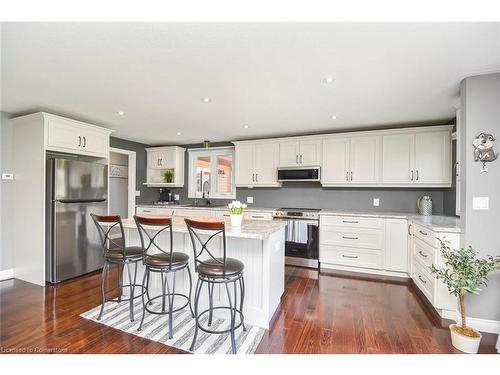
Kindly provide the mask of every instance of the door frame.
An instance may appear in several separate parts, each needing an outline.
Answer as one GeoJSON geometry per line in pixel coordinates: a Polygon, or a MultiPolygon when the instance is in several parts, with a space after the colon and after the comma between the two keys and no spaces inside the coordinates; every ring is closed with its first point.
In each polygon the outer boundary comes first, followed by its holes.
{"type": "MultiPolygon", "coordinates": [[[[127,207],[128,217],[132,217],[135,215],[136,195],[136,152],[124,149],[110,147],[109,152],[111,152],[129,156],[128,157],[128,202],[127,207]]],[[[108,165],[110,160],[108,156],[108,165]]],[[[109,208],[109,199],[108,201],[108,210],[109,208]]],[[[110,178],[108,174],[108,179],[110,178]]]]}

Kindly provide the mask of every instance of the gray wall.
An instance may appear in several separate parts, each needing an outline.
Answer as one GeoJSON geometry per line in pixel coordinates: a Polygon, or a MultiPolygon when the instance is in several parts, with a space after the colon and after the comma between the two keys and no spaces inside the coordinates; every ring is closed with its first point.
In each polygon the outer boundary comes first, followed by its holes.
{"type": "MultiPolygon", "coordinates": [[[[383,211],[416,212],[416,199],[422,195],[430,195],[433,200],[435,214],[441,214],[445,211],[444,202],[444,194],[451,189],[424,189],[372,188],[322,188],[319,183],[289,183],[280,188],[237,188],[237,199],[245,203],[248,196],[252,196],[254,200],[253,205],[257,207],[291,207],[324,208],[383,211]],[[380,198],[380,207],[373,207],[373,198],[380,198]]],[[[192,203],[193,199],[188,198],[187,180],[185,186],[181,188],[171,189],[172,193],[180,195],[180,203],[192,203]]],[[[200,148],[203,144],[192,144],[181,146],[187,148],[200,148]]],[[[233,145],[230,143],[213,143],[212,147],[233,145]]],[[[225,204],[230,201],[216,199],[213,203],[220,204],[225,204]]],[[[186,166],[185,175],[188,176],[188,160],[186,151],[186,166]]],[[[454,193],[451,198],[453,207],[448,210],[454,211],[454,193]]]]}
{"type": "MultiPolygon", "coordinates": [[[[474,161],[472,143],[477,134],[483,131],[494,134],[497,139],[495,146],[496,153],[500,151],[500,73],[466,78],[461,84],[462,137],[461,178],[461,206],[464,212],[461,216],[463,233],[462,245],[471,245],[482,257],[489,254],[500,256],[500,158],[488,164],[489,174],[479,173],[482,164],[474,161]],[[489,197],[489,210],[472,210],[472,197],[489,197]]],[[[496,272],[490,279],[488,285],[479,296],[469,296],[467,300],[468,316],[485,319],[500,320],[500,272],[496,272]]]]}
{"type": "MultiPolygon", "coordinates": [[[[13,185],[12,181],[6,181],[0,180],[0,270],[12,269],[14,263],[12,250],[10,252],[12,240],[8,228],[10,220],[9,219],[10,214],[14,208],[8,198],[13,185]]],[[[12,168],[13,164],[12,153],[12,126],[6,121],[13,116],[11,114],[4,112],[0,112],[0,167],[1,173],[13,172],[12,168]]]]}
{"type": "Polygon", "coordinates": [[[111,137],[110,142],[110,146],[115,148],[124,149],[136,152],[136,190],[139,190],[141,193],[139,197],[136,197],[136,202],[137,204],[154,202],[158,196],[158,189],[154,188],[149,188],[143,185],[146,179],[147,155],[145,149],[148,145],[118,138],[111,137]]]}

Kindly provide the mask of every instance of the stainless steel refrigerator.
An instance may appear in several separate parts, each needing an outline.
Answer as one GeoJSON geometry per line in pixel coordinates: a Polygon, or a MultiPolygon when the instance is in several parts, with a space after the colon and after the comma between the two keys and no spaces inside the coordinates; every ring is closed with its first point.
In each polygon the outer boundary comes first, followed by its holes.
{"type": "Polygon", "coordinates": [[[108,166],[94,161],[86,161],[52,157],[47,157],[47,182],[46,252],[47,256],[46,269],[46,280],[51,283],[56,283],[103,268],[103,258],[99,236],[91,217],[90,213],[106,215],[108,211],[108,166]]]}

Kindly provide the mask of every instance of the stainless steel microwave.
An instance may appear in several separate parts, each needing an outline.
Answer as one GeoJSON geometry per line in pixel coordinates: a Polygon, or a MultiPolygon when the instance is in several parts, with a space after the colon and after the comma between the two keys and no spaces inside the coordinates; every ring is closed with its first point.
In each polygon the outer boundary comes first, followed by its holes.
{"type": "Polygon", "coordinates": [[[298,182],[302,181],[319,182],[320,180],[320,166],[314,167],[296,167],[278,168],[278,182],[298,182]]]}

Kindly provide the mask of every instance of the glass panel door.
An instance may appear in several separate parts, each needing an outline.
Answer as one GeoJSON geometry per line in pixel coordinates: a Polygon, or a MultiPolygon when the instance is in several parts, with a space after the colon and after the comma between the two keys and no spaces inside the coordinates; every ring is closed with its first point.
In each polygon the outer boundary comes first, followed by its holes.
{"type": "Polygon", "coordinates": [[[232,155],[217,155],[217,163],[216,167],[217,171],[217,193],[222,194],[231,194],[233,189],[232,183],[233,179],[233,159],[232,155]]]}
{"type": "Polygon", "coordinates": [[[210,185],[211,165],[211,161],[210,156],[198,156],[196,160],[196,194],[202,196],[203,192],[208,193],[210,192],[210,185]]]}

